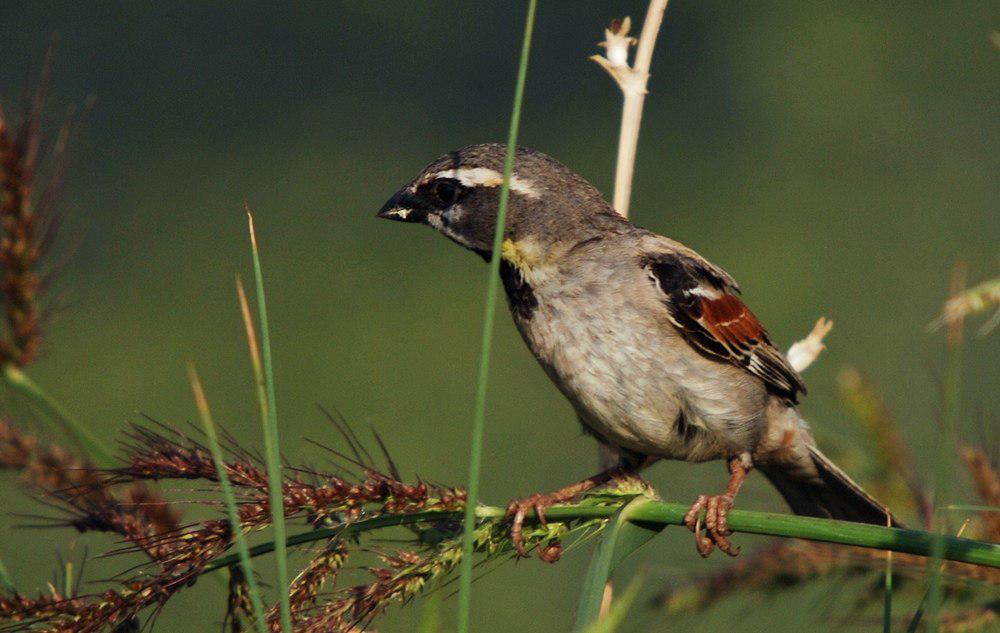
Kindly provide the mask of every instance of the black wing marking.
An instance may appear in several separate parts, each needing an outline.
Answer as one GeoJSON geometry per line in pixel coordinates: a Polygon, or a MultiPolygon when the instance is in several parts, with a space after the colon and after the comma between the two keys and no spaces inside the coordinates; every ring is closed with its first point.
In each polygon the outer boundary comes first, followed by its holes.
{"type": "Polygon", "coordinates": [[[770,389],[796,404],[798,393],[806,393],[806,388],[800,376],[774,346],[762,324],[737,295],[739,290],[734,281],[724,272],[705,262],[680,254],[663,253],[648,256],[643,264],[650,278],[662,293],[670,319],[688,342],[705,355],[729,362],[745,369],[762,379],[770,389]]]}

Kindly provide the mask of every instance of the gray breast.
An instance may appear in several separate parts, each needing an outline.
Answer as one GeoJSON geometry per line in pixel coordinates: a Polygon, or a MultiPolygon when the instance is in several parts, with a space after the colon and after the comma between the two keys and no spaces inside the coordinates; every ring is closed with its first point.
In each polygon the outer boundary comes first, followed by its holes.
{"type": "Polygon", "coordinates": [[[584,425],[603,441],[639,453],[675,459],[699,460],[720,458],[755,441],[765,398],[764,389],[741,370],[704,358],[683,341],[670,323],[654,289],[638,266],[633,271],[618,264],[602,265],[597,261],[577,260],[571,270],[556,269],[532,272],[531,283],[511,268],[505,274],[504,284],[514,319],[525,341],[553,381],[572,403],[584,425]]]}

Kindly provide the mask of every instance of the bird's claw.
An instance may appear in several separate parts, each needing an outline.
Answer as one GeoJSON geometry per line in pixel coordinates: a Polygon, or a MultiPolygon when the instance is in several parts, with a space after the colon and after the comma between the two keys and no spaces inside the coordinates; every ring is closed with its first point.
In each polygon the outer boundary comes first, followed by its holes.
{"type": "Polygon", "coordinates": [[[732,542],[727,538],[732,532],[728,525],[728,512],[733,507],[734,497],[730,494],[709,496],[700,494],[684,517],[684,524],[695,534],[697,552],[703,557],[709,556],[715,547],[731,556],[738,556],[739,548],[733,546],[732,542]],[[703,532],[701,511],[705,511],[703,532]]]}
{"type": "MultiPolygon", "coordinates": [[[[565,503],[598,486],[602,485],[622,474],[617,471],[605,471],[549,494],[538,493],[523,499],[516,499],[507,506],[506,517],[511,521],[510,536],[518,556],[526,558],[530,556],[525,546],[523,534],[523,524],[528,510],[534,510],[537,520],[543,527],[547,526],[546,515],[549,508],[557,503],[565,503]]],[[[560,558],[561,546],[557,539],[551,538],[545,546],[537,548],[538,555],[543,561],[554,562],[560,558]]]]}
{"type": "MultiPolygon", "coordinates": [[[[546,495],[535,493],[529,497],[511,501],[507,508],[506,517],[511,520],[510,536],[518,556],[524,558],[531,557],[525,546],[522,530],[524,521],[528,510],[533,510],[538,521],[542,526],[547,526],[546,512],[556,501],[552,495],[546,495]]],[[[547,562],[555,562],[559,557],[559,553],[550,546],[539,552],[540,559],[547,562]]]]}

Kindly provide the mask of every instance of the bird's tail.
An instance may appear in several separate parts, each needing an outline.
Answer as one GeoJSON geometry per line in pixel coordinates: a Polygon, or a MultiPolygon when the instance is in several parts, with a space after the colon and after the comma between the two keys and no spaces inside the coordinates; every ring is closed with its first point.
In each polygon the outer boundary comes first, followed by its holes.
{"type": "MultiPolygon", "coordinates": [[[[775,466],[762,466],[761,471],[778,490],[795,514],[887,526],[887,510],[814,446],[810,446],[808,451],[818,476],[803,477],[793,471],[775,466]]],[[[890,514],[889,518],[893,527],[905,527],[890,514]]]]}

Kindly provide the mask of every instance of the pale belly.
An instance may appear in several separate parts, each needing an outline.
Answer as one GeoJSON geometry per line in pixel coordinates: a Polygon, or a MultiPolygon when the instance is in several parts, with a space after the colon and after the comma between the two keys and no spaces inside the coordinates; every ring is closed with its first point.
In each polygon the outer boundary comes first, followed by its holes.
{"type": "Polygon", "coordinates": [[[516,319],[524,338],[554,382],[573,404],[582,422],[600,441],[643,455],[691,461],[722,459],[754,448],[762,432],[767,393],[761,381],[738,367],[703,357],[687,345],[669,322],[638,313],[639,307],[623,299],[606,306],[569,297],[540,297],[534,316],[526,320],[516,319]]]}

